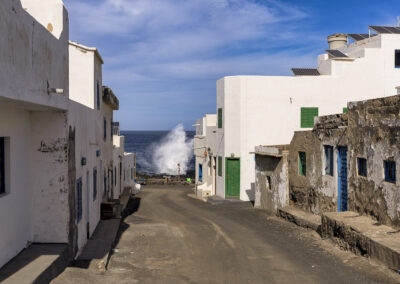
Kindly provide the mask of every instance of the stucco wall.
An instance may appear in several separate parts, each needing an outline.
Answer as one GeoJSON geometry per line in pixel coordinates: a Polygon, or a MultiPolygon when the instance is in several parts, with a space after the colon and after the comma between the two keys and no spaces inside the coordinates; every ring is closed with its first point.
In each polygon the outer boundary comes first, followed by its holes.
{"type": "Polygon", "coordinates": [[[289,182],[288,171],[288,151],[283,151],[282,157],[278,157],[256,154],[255,180],[256,186],[255,206],[275,213],[278,208],[282,208],[288,205],[289,182]]]}
{"type": "MultiPolygon", "coordinates": [[[[0,61],[2,64],[2,68],[0,72],[0,80],[1,84],[0,97],[54,107],[65,110],[67,106],[68,91],[69,87],[68,80],[68,14],[63,6],[61,1],[56,1],[57,5],[46,5],[48,1],[25,0],[26,4],[31,4],[39,8],[48,15],[61,16],[62,28],[61,34],[58,39],[44,27],[31,15],[22,8],[19,1],[5,0],[1,2],[0,11],[0,51],[0,61]],[[59,88],[64,90],[64,94],[48,94],[47,90],[48,86],[51,88],[59,88]]],[[[33,13],[35,17],[38,17],[38,13],[33,13]]]]}

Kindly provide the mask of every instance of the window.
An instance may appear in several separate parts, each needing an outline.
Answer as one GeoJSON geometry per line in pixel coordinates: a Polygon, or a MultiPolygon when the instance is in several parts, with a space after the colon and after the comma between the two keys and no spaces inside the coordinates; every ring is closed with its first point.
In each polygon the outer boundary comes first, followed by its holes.
{"type": "Polygon", "coordinates": [[[131,168],[131,179],[134,179],[134,170],[135,169],[131,168]]]}
{"type": "Polygon", "coordinates": [[[103,132],[104,137],[104,141],[106,141],[107,136],[106,131],[107,133],[107,128],[106,130],[107,126],[107,121],[105,117],[104,118],[104,129],[103,130],[104,134],[103,132]]]}
{"type": "Polygon", "coordinates": [[[395,50],[395,68],[400,68],[400,50],[395,50]]]}
{"type": "Polygon", "coordinates": [[[218,108],[218,128],[222,128],[222,108],[218,108]]]}
{"type": "Polygon", "coordinates": [[[110,128],[110,138],[112,142],[113,140],[113,121],[111,121],[110,128]]]}
{"type": "Polygon", "coordinates": [[[199,182],[202,182],[202,175],[203,177],[202,168],[202,164],[199,164],[198,170],[199,168],[198,178],[199,182]]]}
{"type": "Polygon", "coordinates": [[[348,111],[347,107],[343,107],[343,113],[347,113],[348,111]]]}
{"type": "Polygon", "coordinates": [[[302,107],[301,110],[301,128],[312,128],[314,125],[314,117],[318,116],[318,108],[316,107],[302,107]]]}
{"type": "Polygon", "coordinates": [[[114,174],[112,169],[109,173],[110,175],[111,173],[111,185],[110,190],[114,189],[113,188],[114,182],[114,174]]]}
{"type": "Polygon", "coordinates": [[[97,168],[94,168],[93,171],[93,201],[96,200],[97,196],[97,168]]]}
{"type": "Polygon", "coordinates": [[[366,177],[367,175],[367,160],[364,158],[357,158],[358,170],[358,174],[359,176],[363,176],[366,177]]]}
{"type": "Polygon", "coordinates": [[[333,146],[324,145],[325,153],[325,174],[333,176],[333,146]]]}
{"type": "Polygon", "coordinates": [[[77,180],[76,195],[76,207],[77,219],[77,223],[79,223],[81,221],[82,217],[82,178],[80,178],[77,180]]]}
{"type": "Polygon", "coordinates": [[[306,176],[306,153],[304,152],[299,152],[298,158],[299,160],[299,175],[304,176],[306,176]]]}
{"type": "Polygon", "coordinates": [[[394,161],[384,161],[385,177],[385,181],[393,183],[397,182],[396,181],[396,165],[394,161]]]}
{"type": "Polygon", "coordinates": [[[0,194],[2,194],[6,192],[5,185],[5,141],[4,137],[0,137],[0,194]]]}
{"type": "Polygon", "coordinates": [[[99,111],[100,107],[100,85],[98,80],[97,82],[97,108],[99,111]]]}
{"type": "Polygon", "coordinates": [[[271,182],[271,177],[270,176],[266,176],[266,188],[268,189],[272,189],[271,182]]]}
{"type": "Polygon", "coordinates": [[[114,172],[114,176],[115,186],[117,185],[117,170],[115,166],[114,172]]]}
{"type": "Polygon", "coordinates": [[[218,158],[218,176],[222,176],[222,158],[220,155],[218,158]]]}

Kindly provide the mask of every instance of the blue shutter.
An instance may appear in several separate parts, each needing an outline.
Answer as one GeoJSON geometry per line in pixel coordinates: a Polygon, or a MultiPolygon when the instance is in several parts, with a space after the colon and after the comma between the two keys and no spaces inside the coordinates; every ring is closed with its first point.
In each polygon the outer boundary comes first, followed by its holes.
{"type": "Polygon", "coordinates": [[[77,196],[76,200],[77,206],[76,204],[77,216],[77,223],[79,223],[81,221],[82,217],[82,178],[79,178],[77,181],[77,185],[76,192],[77,196]]]}

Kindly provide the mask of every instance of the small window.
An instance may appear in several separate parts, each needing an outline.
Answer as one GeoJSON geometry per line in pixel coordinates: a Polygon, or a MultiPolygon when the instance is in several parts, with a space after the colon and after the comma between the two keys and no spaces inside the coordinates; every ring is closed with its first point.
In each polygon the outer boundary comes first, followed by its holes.
{"type": "Polygon", "coordinates": [[[367,175],[367,160],[364,158],[357,158],[358,170],[358,174],[359,176],[363,176],[366,177],[367,175]]]}
{"type": "Polygon", "coordinates": [[[4,137],[0,137],[0,194],[2,194],[6,192],[5,185],[5,141],[4,137]]]}
{"type": "Polygon", "coordinates": [[[134,179],[134,170],[135,169],[131,168],[131,179],[134,179]]]}
{"type": "Polygon", "coordinates": [[[271,181],[271,177],[270,176],[266,176],[266,188],[268,189],[272,189],[271,181]]]}
{"type": "Polygon", "coordinates": [[[395,68],[400,68],[400,50],[395,50],[395,68]]]}
{"type": "Polygon", "coordinates": [[[343,107],[343,113],[347,113],[348,111],[347,107],[343,107]]]}
{"type": "Polygon", "coordinates": [[[218,108],[218,128],[222,128],[223,124],[222,126],[222,108],[218,108]]]}
{"type": "Polygon", "coordinates": [[[103,132],[104,137],[104,141],[106,141],[107,135],[107,121],[105,117],[104,118],[104,129],[103,130],[104,134],[103,132]]]}
{"type": "Polygon", "coordinates": [[[304,152],[299,152],[298,158],[299,160],[299,175],[304,176],[306,176],[306,153],[304,152]]]}
{"type": "Polygon", "coordinates": [[[110,130],[110,138],[112,142],[113,140],[113,121],[111,121],[110,130]]]}
{"type": "Polygon", "coordinates": [[[301,110],[301,128],[312,128],[314,125],[314,117],[318,116],[319,112],[319,111],[317,107],[302,107],[301,110]]]}
{"type": "Polygon", "coordinates": [[[77,223],[79,223],[81,221],[82,217],[82,178],[80,178],[77,180],[76,195],[76,205],[77,219],[77,223]]]}
{"type": "Polygon", "coordinates": [[[198,178],[199,182],[202,182],[203,172],[202,167],[203,169],[202,164],[197,165],[199,166],[198,169],[199,169],[198,178]]]}
{"type": "Polygon", "coordinates": [[[97,108],[99,111],[100,107],[100,85],[98,80],[97,82],[97,108]]]}
{"type": "Polygon", "coordinates": [[[218,176],[222,176],[222,158],[220,155],[218,158],[218,176]]]}
{"type": "Polygon", "coordinates": [[[324,146],[325,152],[325,174],[333,176],[333,146],[326,145],[324,146]]]}
{"type": "Polygon", "coordinates": [[[393,183],[397,182],[396,181],[396,165],[394,161],[384,161],[385,177],[385,181],[393,183]]]}
{"type": "Polygon", "coordinates": [[[97,196],[97,168],[94,168],[93,171],[93,200],[96,200],[97,196]]]}

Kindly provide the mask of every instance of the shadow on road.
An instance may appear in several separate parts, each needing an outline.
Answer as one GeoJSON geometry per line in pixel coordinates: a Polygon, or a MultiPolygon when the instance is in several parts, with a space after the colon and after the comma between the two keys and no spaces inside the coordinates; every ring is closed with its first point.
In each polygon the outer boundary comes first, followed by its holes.
{"type": "Polygon", "coordinates": [[[139,210],[141,202],[141,198],[137,197],[131,197],[126,207],[122,213],[121,214],[121,221],[118,232],[110,252],[107,261],[106,267],[107,269],[108,265],[110,259],[114,253],[114,250],[120,240],[122,235],[130,226],[125,222],[125,218],[132,215],[139,210]]]}

